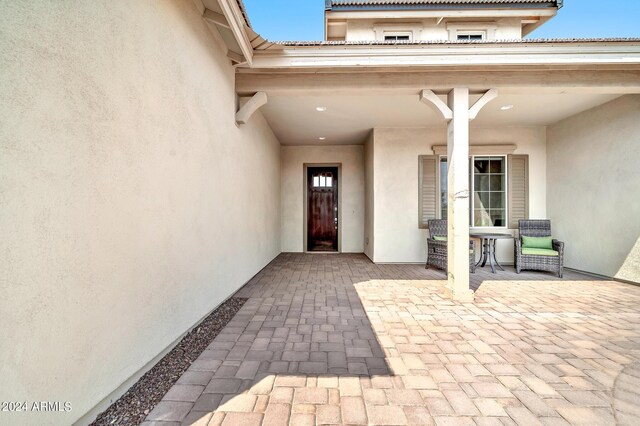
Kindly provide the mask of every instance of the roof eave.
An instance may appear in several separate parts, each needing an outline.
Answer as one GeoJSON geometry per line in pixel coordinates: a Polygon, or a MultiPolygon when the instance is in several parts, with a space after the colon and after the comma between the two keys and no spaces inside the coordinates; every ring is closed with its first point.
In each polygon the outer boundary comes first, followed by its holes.
{"type": "Polygon", "coordinates": [[[377,1],[365,2],[352,2],[345,4],[334,4],[332,0],[325,0],[325,10],[335,12],[371,11],[410,10],[444,10],[467,9],[497,9],[514,8],[518,9],[545,8],[555,8],[560,9],[563,5],[563,0],[536,1],[520,2],[502,2],[498,3],[488,1],[484,2],[480,1],[464,3],[450,2],[434,2],[426,1],[422,3],[382,2],[377,1]]]}

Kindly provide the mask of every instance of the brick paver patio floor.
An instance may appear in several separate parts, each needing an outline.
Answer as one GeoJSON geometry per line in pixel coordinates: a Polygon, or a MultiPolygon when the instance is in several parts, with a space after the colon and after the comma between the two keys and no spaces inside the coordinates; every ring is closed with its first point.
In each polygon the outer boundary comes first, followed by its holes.
{"type": "Polygon", "coordinates": [[[149,415],[144,425],[321,425],[328,424],[433,425],[493,425],[640,424],[640,365],[640,287],[598,280],[567,271],[562,281],[547,273],[515,274],[512,268],[494,275],[481,268],[472,278],[477,291],[475,303],[457,304],[443,297],[445,273],[414,265],[375,265],[362,255],[326,255],[282,254],[237,294],[250,300],[149,415]]]}

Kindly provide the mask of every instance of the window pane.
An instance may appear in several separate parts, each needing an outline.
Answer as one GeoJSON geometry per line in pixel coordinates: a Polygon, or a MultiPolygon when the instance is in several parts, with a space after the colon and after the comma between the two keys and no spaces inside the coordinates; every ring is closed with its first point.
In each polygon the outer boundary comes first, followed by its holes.
{"type": "Polygon", "coordinates": [[[492,191],[503,190],[505,187],[504,183],[505,177],[505,175],[491,175],[490,178],[490,187],[492,191]]]}
{"type": "Polygon", "coordinates": [[[323,175],[319,177],[320,181],[319,186],[321,187],[325,187],[326,185],[326,180],[325,175],[324,177],[323,175]]]}
{"type": "Polygon", "coordinates": [[[475,190],[478,191],[489,191],[490,189],[490,177],[486,175],[480,175],[476,174],[475,179],[475,190]]]}
{"type": "Polygon", "coordinates": [[[474,169],[475,173],[489,173],[489,158],[481,158],[479,157],[475,159],[474,164],[474,169]]]}
{"type": "Polygon", "coordinates": [[[478,197],[476,197],[476,204],[475,208],[489,208],[490,206],[490,192],[480,192],[476,191],[476,195],[477,193],[478,197]]]}
{"type": "Polygon", "coordinates": [[[493,226],[504,226],[505,223],[504,218],[504,210],[502,209],[490,209],[490,214],[493,226]]]}
{"type": "Polygon", "coordinates": [[[313,186],[315,187],[319,187],[320,185],[320,183],[319,176],[314,176],[313,179],[313,186]]]}
{"type": "Polygon", "coordinates": [[[504,163],[503,159],[493,157],[490,161],[490,173],[494,174],[495,173],[504,173],[504,163]]]}
{"type": "Polygon", "coordinates": [[[332,176],[327,176],[326,179],[326,185],[327,187],[331,187],[332,185],[332,176]]]}
{"type": "Polygon", "coordinates": [[[501,209],[505,207],[504,199],[505,197],[505,193],[503,192],[492,192],[490,198],[490,208],[493,209],[501,209]]]}
{"type": "Polygon", "coordinates": [[[492,226],[493,224],[491,217],[488,210],[484,209],[475,209],[474,212],[474,226],[484,227],[488,226],[492,226]]]}

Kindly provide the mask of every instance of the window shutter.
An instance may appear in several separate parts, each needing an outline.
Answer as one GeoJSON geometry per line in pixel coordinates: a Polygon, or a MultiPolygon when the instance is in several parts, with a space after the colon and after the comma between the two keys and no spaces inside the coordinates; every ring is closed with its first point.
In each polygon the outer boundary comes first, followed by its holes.
{"type": "Polygon", "coordinates": [[[528,193],[529,189],[528,162],[528,155],[508,155],[508,203],[509,229],[518,229],[518,221],[521,219],[528,219],[529,213],[529,198],[528,193]]]}
{"type": "Polygon", "coordinates": [[[427,228],[428,220],[437,218],[437,198],[438,194],[437,187],[438,156],[420,156],[419,195],[419,228],[427,228]]]}

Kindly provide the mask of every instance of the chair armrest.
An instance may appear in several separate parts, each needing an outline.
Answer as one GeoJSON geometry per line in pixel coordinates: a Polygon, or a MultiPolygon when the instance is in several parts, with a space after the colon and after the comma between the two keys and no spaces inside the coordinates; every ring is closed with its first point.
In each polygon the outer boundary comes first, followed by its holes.
{"type": "Polygon", "coordinates": [[[514,247],[515,251],[517,254],[521,254],[522,250],[522,243],[520,238],[518,237],[519,238],[515,238],[515,242],[514,247]]]}
{"type": "Polygon", "coordinates": [[[432,247],[437,250],[447,250],[447,241],[434,240],[434,239],[429,238],[428,240],[427,238],[427,243],[428,247],[432,247]]]}
{"type": "Polygon", "coordinates": [[[557,240],[553,238],[552,243],[553,249],[556,251],[562,256],[564,251],[564,247],[565,243],[557,240]]]}

